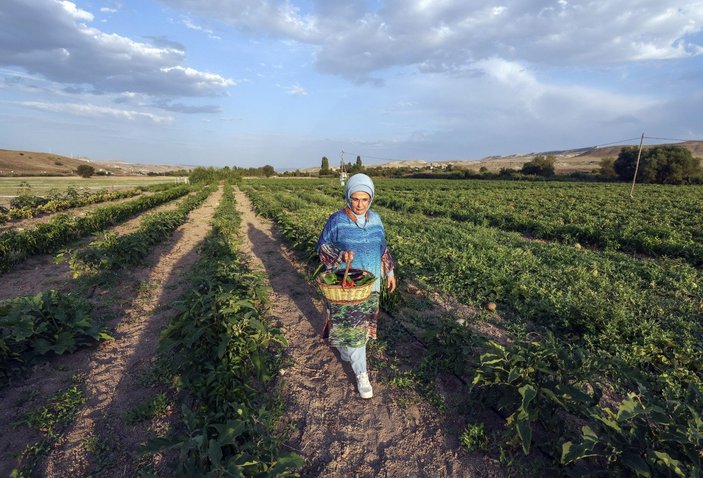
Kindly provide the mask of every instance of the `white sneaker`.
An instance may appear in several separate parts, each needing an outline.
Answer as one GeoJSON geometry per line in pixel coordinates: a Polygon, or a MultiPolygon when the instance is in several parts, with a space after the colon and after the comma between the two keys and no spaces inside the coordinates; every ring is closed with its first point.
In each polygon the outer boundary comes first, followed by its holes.
{"type": "Polygon", "coordinates": [[[357,387],[360,394],[361,398],[368,399],[373,397],[373,391],[367,373],[361,373],[356,376],[357,380],[357,387]]]}

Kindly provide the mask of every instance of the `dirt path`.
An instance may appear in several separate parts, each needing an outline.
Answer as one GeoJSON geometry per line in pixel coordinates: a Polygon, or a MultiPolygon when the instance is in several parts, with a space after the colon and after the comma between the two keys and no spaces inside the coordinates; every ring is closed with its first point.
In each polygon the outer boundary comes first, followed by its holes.
{"type": "Polygon", "coordinates": [[[445,435],[446,424],[442,416],[420,399],[406,405],[408,391],[400,391],[384,382],[384,370],[378,370],[372,360],[368,363],[375,397],[369,400],[359,398],[350,366],[340,361],[338,353],[320,338],[322,304],[319,293],[300,274],[303,267],[283,244],[275,226],[269,221],[254,214],[249,199],[238,190],[236,198],[242,218],[243,250],[251,255],[254,268],[260,268],[269,276],[272,305],[268,315],[283,330],[290,344],[287,350],[292,362],[282,375],[282,392],[287,406],[283,424],[292,430],[288,446],[304,457],[306,464],[301,473],[303,477],[467,477],[500,475],[492,472],[484,457],[466,454],[459,448],[456,437],[445,435]]]}
{"type": "Polygon", "coordinates": [[[161,330],[175,314],[174,301],[183,294],[187,283],[182,273],[190,269],[197,259],[199,246],[211,228],[210,223],[222,193],[220,189],[208,198],[203,205],[190,213],[188,222],[177,229],[172,237],[155,248],[149,256],[144,267],[132,268],[107,288],[99,288],[93,296],[97,304],[97,313],[116,317],[109,325],[114,327],[114,341],[58,358],[38,367],[27,379],[0,392],[0,475],[7,476],[17,462],[15,456],[37,437],[38,433],[26,427],[13,428],[11,424],[37,408],[51,395],[77,380],[85,392],[85,402],[68,429],[64,429],[61,440],[52,446],[47,458],[40,461],[33,476],[60,477],[97,476],[135,476],[143,470],[160,476],[169,475],[161,455],[142,457],[140,447],[148,438],[163,434],[170,426],[170,411],[165,416],[132,423],[126,420],[126,413],[133,411],[160,390],[168,390],[167,386],[158,387],[158,372],[154,367],[161,330]]]}

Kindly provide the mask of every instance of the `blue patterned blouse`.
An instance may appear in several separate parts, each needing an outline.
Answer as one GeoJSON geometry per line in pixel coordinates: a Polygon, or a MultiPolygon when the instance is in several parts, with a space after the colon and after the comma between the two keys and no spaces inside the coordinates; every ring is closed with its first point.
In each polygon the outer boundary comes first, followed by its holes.
{"type": "Polygon", "coordinates": [[[394,263],[387,247],[384,227],[378,213],[370,210],[366,212],[365,217],[358,218],[347,206],[331,215],[325,225],[318,241],[317,248],[320,257],[328,270],[337,267],[346,267],[340,257],[342,252],[349,250],[354,252],[352,267],[370,271],[378,278],[373,285],[372,291],[379,292],[382,278],[393,274],[394,263]]]}

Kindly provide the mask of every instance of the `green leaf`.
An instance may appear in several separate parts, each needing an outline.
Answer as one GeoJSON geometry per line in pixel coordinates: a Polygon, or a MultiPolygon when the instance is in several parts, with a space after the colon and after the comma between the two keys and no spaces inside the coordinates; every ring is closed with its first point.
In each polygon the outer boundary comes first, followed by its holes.
{"type": "Polygon", "coordinates": [[[114,340],[114,336],[110,334],[107,330],[102,330],[98,333],[97,338],[99,340],[106,341],[110,341],[114,340]]]}
{"type": "Polygon", "coordinates": [[[639,401],[635,399],[634,395],[630,394],[627,399],[624,400],[619,407],[616,417],[619,422],[626,421],[631,419],[640,414],[644,412],[644,410],[641,405],[639,401]]]}
{"type": "Polygon", "coordinates": [[[633,471],[634,471],[637,476],[647,477],[651,477],[651,471],[649,465],[645,461],[638,453],[634,452],[624,452],[620,458],[620,462],[626,466],[633,471]]]}
{"type": "Polygon", "coordinates": [[[618,432],[618,433],[622,433],[622,429],[621,428],[617,422],[609,418],[602,416],[599,415],[595,417],[595,418],[602,423],[608,427],[618,432]]]}
{"type": "Polygon", "coordinates": [[[537,396],[537,392],[533,386],[529,384],[527,384],[517,389],[522,397],[521,409],[526,412],[527,412],[529,405],[536,396],[537,396]]]}
{"type": "Polygon", "coordinates": [[[34,327],[33,322],[29,316],[23,316],[16,322],[12,326],[11,332],[13,337],[15,341],[21,342],[32,336],[34,333],[34,327]]]}
{"type": "Polygon", "coordinates": [[[672,457],[667,453],[662,451],[653,451],[654,454],[660,462],[664,464],[669,470],[673,470],[676,475],[679,476],[684,477],[685,475],[681,468],[682,468],[682,463],[672,457]]]}
{"type": "Polygon", "coordinates": [[[227,350],[227,348],[231,340],[231,339],[230,335],[224,334],[221,339],[217,349],[217,355],[218,359],[221,359],[225,354],[227,350]]]}
{"type": "Polygon", "coordinates": [[[582,435],[583,437],[593,441],[597,441],[598,439],[598,435],[594,432],[590,426],[586,425],[585,424],[582,428],[582,435]]]}
{"type": "Polygon", "coordinates": [[[291,453],[291,454],[279,457],[275,464],[269,471],[269,476],[280,476],[284,471],[288,470],[292,470],[297,468],[301,468],[305,463],[304,459],[295,453],[291,453]]]}
{"type": "Polygon", "coordinates": [[[530,423],[528,421],[520,419],[516,421],[516,427],[521,443],[523,450],[525,455],[528,455],[530,450],[531,444],[531,438],[532,432],[530,423]]]}
{"type": "Polygon", "coordinates": [[[74,350],[76,346],[74,333],[71,331],[62,331],[58,336],[55,343],[53,347],[54,352],[60,355],[64,353],[69,352],[74,350]]]}
{"type": "Polygon", "coordinates": [[[223,457],[221,448],[216,439],[210,439],[209,442],[208,453],[208,457],[212,465],[216,467],[221,463],[223,457]]]}
{"type": "Polygon", "coordinates": [[[245,432],[247,427],[245,423],[239,420],[229,420],[224,424],[219,424],[211,425],[218,431],[218,438],[217,440],[220,446],[223,446],[235,443],[235,440],[245,432]]]}
{"type": "Polygon", "coordinates": [[[266,327],[260,320],[252,318],[250,318],[249,321],[250,325],[251,325],[259,331],[263,333],[267,333],[267,329],[266,327]]]}
{"type": "Polygon", "coordinates": [[[37,354],[42,355],[47,354],[52,347],[50,342],[42,337],[38,337],[40,338],[35,339],[32,344],[32,348],[37,354]]]}
{"type": "Polygon", "coordinates": [[[553,391],[547,388],[544,388],[540,390],[543,394],[545,396],[563,408],[566,408],[565,404],[562,401],[553,391]]]}
{"type": "Polygon", "coordinates": [[[582,427],[582,442],[575,445],[569,441],[562,445],[562,453],[561,460],[562,464],[566,464],[586,458],[600,456],[593,451],[598,442],[598,437],[589,426],[586,425],[582,427]]]}

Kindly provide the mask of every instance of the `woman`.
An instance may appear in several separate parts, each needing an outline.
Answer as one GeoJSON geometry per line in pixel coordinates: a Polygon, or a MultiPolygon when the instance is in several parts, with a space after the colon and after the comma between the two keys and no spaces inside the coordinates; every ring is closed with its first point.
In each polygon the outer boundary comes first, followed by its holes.
{"type": "Polygon", "coordinates": [[[357,388],[362,398],[372,398],[373,391],[369,381],[366,363],[366,343],[369,338],[376,338],[376,325],[379,313],[379,300],[380,282],[385,277],[389,292],[395,291],[394,263],[387,248],[383,224],[378,214],[369,210],[374,197],[374,185],[370,177],[364,174],[356,174],[349,179],[346,188],[346,206],[330,216],[320,236],[317,247],[320,258],[328,270],[340,267],[346,267],[346,263],[352,263],[352,268],[368,270],[376,277],[369,300],[359,304],[348,304],[326,303],[324,330],[328,332],[329,342],[339,350],[342,360],[350,362],[357,379],[357,388]]]}

